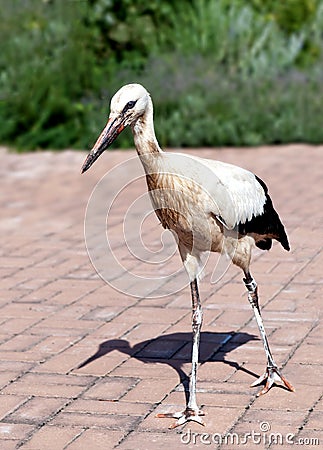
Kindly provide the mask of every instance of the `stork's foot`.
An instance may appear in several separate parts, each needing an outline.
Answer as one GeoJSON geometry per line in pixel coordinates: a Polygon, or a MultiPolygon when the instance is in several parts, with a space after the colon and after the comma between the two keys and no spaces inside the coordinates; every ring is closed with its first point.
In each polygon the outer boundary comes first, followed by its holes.
{"type": "Polygon", "coordinates": [[[279,384],[283,386],[290,391],[294,392],[295,390],[294,388],[286,379],[280,372],[277,367],[267,367],[265,373],[261,376],[254,382],[251,384],[251,388],[259,385],[265,383],[264,387],[257,395],[257,397],[266,394],[274,384],[279,384]]]}
{"type": "Polygon", "coordinates": [[[199,410],[195,410],[190,408],[186,408],[185,411],[180,412],[176,413],[165,413],[157,414],[156,417],[159,418],[172,418],[177,419],[174,423],[169,426],[169,429],[172,429],[184,424],[190,421],[193,421],[198,423],[203,426],[205,426],[205,424],[201,416],[204,416],[205,414],[203,411],[199,410]]]}

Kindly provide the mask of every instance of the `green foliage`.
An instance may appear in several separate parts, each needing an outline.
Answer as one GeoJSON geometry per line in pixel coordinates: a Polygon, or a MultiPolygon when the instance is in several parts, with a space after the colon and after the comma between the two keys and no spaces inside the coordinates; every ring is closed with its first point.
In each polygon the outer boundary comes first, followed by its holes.
{"type": "Polygon", "coordinates": [[[279,27],[287,33],[289,34],[300,31],[304,25],[306,23],[313,19],[319,4],[319,0],[283,0],[285,1],[277,0],[250,0],[255,9],[265,14],[265,16],[271,20],[275,20],[279,27]]]}
{"type": "Polygon", "coordinates": [[[322,110],[321,102],[317,93],[322,87],[322,75],[319,70],[308,76],[299,71],[290,70],[283,75],[267,77],[252,77],[245,79],[235,75],[229,76],[222,70],[215,71],[209,68],[209,60],[199,56],[188,58],[177,56],[163,61],[151,60],[146,72],[139,80],[154,94],[156,133],[162,146],[219,146],[226,145],[239,146],[243,145],[254,146],[266,143],[310,142],[318,143],[323,141],[323,130],[321,126],[322,110]],[[154,78],[149,76],[154,66],[154,78]],[[165,73],[168,73],[167,84],[165,82],[165,73]]]}
{"type": "MultiPolygon", "coordinates": [[[[122,84],[136,81],[142,83],[152,94],[156,112],[156,131],[162,146],[259,145],[265,143],[282,143],[294,141],[323,142],[323,130],[321,123],[323,107],[317,93],[322,90],[323,4],[318,0],[184,0],[180,2],[152,0],[17,0],[10,2],[0,0],[0,37],[2,45],[0,56],[0,142],[8,143],[22,149],[53,148],[85,148],[91,145],[106,122],[109,99],[122,84]]],[[[133,145],[130,132],[123,132],[115,144],[123,148],[133,145]]]]}
{"type": "MultiPolygon", "coordinates": [[[[97,73],[94,55],[88,46],[92,38],[90,30],[84,26],[72,7],[72,3],[54,2],[27,1],[23,2],[11,2],[7,2],[1,10],[1,21],[0,38],[3,50],[0,54],[0,117],[1,121],[0,140],[15,143],[18,147],[27,148],[48,147],[53,145],[57,147],[85,145],[83,132],[87,132],[87,118],[91,114],[93,106],[90,99],[102,78],[102,74],[97,73]]],[[[85,8],[82,1],[77,8],[85,8]]]]}
{"type": "MultiPolygon", "coordinates": [[[[162,1],[158,0],[87,0],[91,6],[91,14],[86,20],[89,26],[99,29],[100,39],[97,45],[97,51],[100,56],[115,55],[119,62],[128,57],[131,57],[133,63],[143,62],[146,56],[150,54],[153,50],[158,50],[158,37],[156,31],[163,27],[165,23],[169,23],[169,19],[173,12],[173,0],[166,0],[162,1]]],[[[182,0],[181,5],[185,8],[185,4],[190,2],[187,0],[182,0]]]]}

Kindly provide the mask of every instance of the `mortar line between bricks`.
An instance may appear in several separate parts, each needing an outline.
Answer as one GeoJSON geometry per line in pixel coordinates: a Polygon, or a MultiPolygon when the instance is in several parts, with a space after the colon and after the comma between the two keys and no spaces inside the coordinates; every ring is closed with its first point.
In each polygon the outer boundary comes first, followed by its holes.
{"type": "MultiPolygon", "coordinates": [[[[103,321],[101,325],[96,328],[96,331],[105,326],[105,325],[113,320],[126,311],[130,308],[131,308],[138,305],[139,299],[134,305],[130,305],[121,310],[121,311],[111,318],[111,319],[103,321]]],[[[80,342],[90,335],[93,331],[94,330],[91,330],[80,338],[76,343],[78,343],[80,342]]],[[[66,373],[69,374],[75,369],[73,368],[66,373]]],[[[56,354],[59,354],[67,350],[67,348],[65,349],[64,349],[60,352],[56,354]]],[[[71,344],[68,348],[70,348],[75,344],[71,344]]],[[[109,373],[111,372],[107,372],[107,374],[109,373]]],[[[95,308],[96,307],[92,308],[95,309],[95,308]]],[[[129,358],[131,357],[130,355],[129,358]]]]}
{"type": "MultiPolygon", "coordinates": [[[[230,338],[223,343],[211,356],[209,360],[219,352],[234,336],[238,332],[250,322],[253,320],[253,316],[249,319],[234,332],[230,334],[230,338]]],[[[257,393],[255,393],[249,403],[233,425],[226,433],[229,433],[239,422],[244,416],[247,410],[249,410],[252,405],[257,399],[257,393]]],[[[281,366],[284,367],[297,349],[318,324],[316,322],[306,334],[293,351],[288,354],[287,361],[281,366]]],[[[146,415],[144,419],[150,414],[173,392],[182,384],[178,382],[178,385],[168,393],[164,397],[160,402],[156,403],[146,415]]],[[[281,287],[276,295],[265,304],[265,306],[277,296],[292,280],[307,264],[304,264],[300,270],[287,282],[281,287]]],[[[130,434],[133,430],[127,434],[129,435],[125,435],[123,439],[117,444],[116,449],[130,434]]],[[[220,449],[222,445],[218,445],[217,449],[220,449]]],[[[230,375],[229,379],[232,377],[230,375]]],[[[236,373],[237,369],[234,373],[236,373]]]]}
{"type": "MultiPolygon", "coordinates": [[[[21,407],[23,406],[29,401],[36,396],[32,395],[28,395],[25,400],[24,400],[20,403],[11,409],[8,413],[4,415],[0,421],[0,423],[2,422],[6,422],[7,418],[14,413],[21,407]]],[[[15,398],[15,394],[8,394],[6,395],[10,395],[15,398]]],[[[2,395],[4,394],[0,394],[0,400],[2,395]]],[[[10,383],[6,384],[9,385],[10,383]]],[[[12,380],[15,381],[17,380],[12,380]]]]}
{"type": "MultiPolygon", "coordinates": [[[[170,392],[166,393],[161,401],[153,404],[153,405],[142,419],[140,423],[142,423],[149,414],[153,413],[162,402],[168,398],[171,393],[175,392],[182,383],[180,381],[170,392]]],[[[249,319],[234,332],[230,334],[230,338],[223,343],[211,356],[208,360],[209,360],[225,346],[236,334],[240,330],[248,323],[252,320],[252,316],[251,319],[249,319]]],[[[136,430],[134,429],[128,432],[114,448],[117,448],[127,437],[136,430]]],[[[186,313],[181,319],[179,319],[176,323],[185,317],[189,316],[190,312],[186,313]]],[[[171,324],[162,334],[166,333],[167,331],[174,324],[171,324]]],[[[116,366],[118,367],[122,366],[125,362],[125,361],[116,366]]],[[[256,392],[255,394],[255,398],[252,400],[255,401],[256,397],[256,392]]],[[[142,348],[136,352],[137,353],[142,350],[142,348]]],[[[110,373],[116,369],[115,367],[110,373]]],[[[149,341],[146,345],[147,345],[151,342],[149,341]]],[[[247,406],[250,407],[252,403],[247,406]]],[[[235,277],[234,275],[230,280],[235,277]]],[[[229,280],[226,284],[229,284],[229,280]]],[[[213,293],[209,294],[213,296],[213,293]]],[[[244,411],[241,416],[242,418],[244,411]]],[[[187,375],[190,376],[190,373],[187,375]]],[[[144,348],[147,346],[142,347],[144,348]]]]}
{"type": "MultiPolygon", "coordinates": [[[[48,417],[46,421],[45,421],[39,425],[27,435],[27,438],[19,443],[19,448],[32,438],[32,436],[44,426],[54,419],[53,418],[74,401],[80,398],[90,389],[103,379],[114,370],[125,362],[121,362],[118,366],[114,368],[104,376],[94,377],[93,381],[88,384],[85,389],[80,392],[78,396],[74,397],[67,402],[58,410],[48,417]]],[[[123,310],[118,314],[114,318],[118,316],[122,312],[128,309],[133,306],[137,306],[140,301],[139,299],[135,304],[128,307],[123,310]]],[[[91,331],[80,338],[76,343],[77,343],[84,339],[87,335],[91,333],[91,331]]],[[[103,327],[107,323],[114,319],[112,318],[108,321],[104,321],[102,325],[103,327]]],[[[27,371],[21,374],[17,379],[21,377],[26,373],[30,372],[30,368],[27,371]]],[[[137,380],[136,383],[129,388],[129,390],[133,388],[136,384],[138,384],[140,380],[137,380]]],[[[72,369],[66,373],[68,374],[74,369],[72,369]]],[[[72,345],[67,348],[69,348],[75,344],[75,341],[72,345]]],[[[37,363],[32,367],[32,368],[36,367],[37,363]]],[[[180,319],[174,323],[176,324],[180,319]]],[[[131,358],[130,355],[127,360],[131,358]]],[[[126,395],[127,391],[123,394],[126,395]]],[[[62,352],[66,350],[65,348],[62,352]]],[[[80,376],[76,374],[75,376],[80,376]]],[[[86,428],[82,431],[84,432],[86,428]]],[[[95,289],[93,292],[98,289],[95,289]]],[[[60,354],[61,352],[56,353],[60,354]]],[[[45,360],[50,358],[51,356],[45,360]]]]}
{"type": "Polygon", "coordinates": [[[292,348],[288,355],[287,355],[285,360],[282,364],[282,368],[284,368],[300,346],[302,345],[305,340],[309,335],[319,324],[318,320],[312,324],[312,326],[306,333],[303,337],[294,348],[292,348]]]}
{"type": "MultiPolygon", "coordinates": [[[[37,321],[26,327],[23,331],[24,332],[19,333],[15,333],[14,336],[21,334],[29,330],[40,323],[44,320],[46,319],[44,318],[42,318],[37,321]]],[[[12,318],[8,318],[4,323],[5,323],[12,318]]],[[[29,334],[33,335],[35,334],[31,333],[29,334]]]]}
{"type": "MultiPolygon", "coordinates": [[[[168,398],[171,393],[176,392],[176,390],[182,383],[180,380],[179,382],[171,391],[166,393],[162,399],[158,402],[155,402],[145,415],[143,416],[138,424],[139,425],[151,414],[168,398]]],[[[116,444],[114,448],[118,448],[120,444],[122,444],[132,433],[136,431],[136,429],[134,428],[124,435],[120,441],[116,444]]],[[[162,334],[167,333],[167,330],[184,318],[190,315],[191,313],[189,312],[176,321],[174,324],[171,324],[166,328],[162,334]]],[[[147,346],[151,341],[149,341],[145,346],[136,352],[137,353],[147,346]]],[[[114,370],[118,367],[122,366],[123,362],[113,369],[114,370]]],[[[170,430],[166,429],[162,433],[166,434],[166,433],[170,430]]],[[[148,431],[144,431],[142,432],[149,433],[149,431],[148,431]]],[[[153,340],[158,339],[157,337],[153,340]]],[[[187,375],[190,376],[190,374],[187,375]]],[[[185,345],[184,343],[183,346],[185,345]]]]}
{"type": "MultiPolygon", "coordinates": [[[[93,330],[90,331],[77,339],[76,339],[68,346],[60,351],[55,353],[55,357],[77,344],[83,340],[91,334],[93,330]]],[[[6,387],[13,382],[18,380],[22,377],[27,373],[28,373],[32,370],[36,369],[39,364],[39,362],[34,363],[28,370],[24,371],[18,375],[15,379],[7,383],[2,387],[0,391],[2,391],[6,387]]],[[[68,306],[64,305],[56,311],[51,314],[47,317],[41,319],[37,322],[33,324],[24,331],[26,331],[50,317],[54,315],[59,311],[63,310],[68,306]]],[[[130,305],[129,307],[121,311],[115,316],[109,320],[103,322],[100,326],[95,329],[98,330],[111,321],[127,309],[131,307],[130,305]]],[[[42,359],[42,364],[45,363],[54,356],[49,354],[47,358],[42,359]]],[[[75,369],[73,368],[65,373],[68,375],[75,369]]],[[[44,340],[49,336],[44,336],[43,340],[44,340]]],[[[90,293],[94,292],[99,288],[95,288],[96,289],[90,293]]],[[[36,334],[29,333],[34,336],[36,334]]],[[[34,373],[38,373],[36,370],[34,373]]],[[[79,376],[77,373],[75,376],[79,376]]],[[[88,293],[83,296],[90,294],[88,293]]],[[[79,301],[79,299],[75,301],[79,301]]],[[[71,304],[67,305],[70,306],[71,304]]]]}
{"type": "MultiPolygon", "coordinates": [[[[80,394],[80,395],[72,399],[68,402],[65,403],[61,409],[57,411],[51,416],[43,423],[34,430],[28,436],[28,440],[30,440],[33,434],[41,428],[48,423],[67,406],[71,403],[77,399],[98,382],[105,377],[98,377],[93,380],[93,383],[90,383],[80,394]]],[[[176,390],[181,383],[179,382],[175,388],[170,392],[165,394],[164,398],[159,402],[154,404],[147,413],[142,419],[139,423],[140,423],[159,406],[172,392],[176,390]]],[[[237,422],[243,417],[247,409],[249,409],[256,399],[256,396],[245,409],[239,418],[237,422]]],[[[121,313],[134,306],[134,307],[138,305],[142,299],[139,299],[135,304],[128,307],[123,310],[118,314],[113,317],[116,317],[121,314],[121,313]]],[[[189,312],[183,316],[177,321],[172,324],[169,325],[163,333],[163,334],[172,326],[180,321],[183,317],[187,317],[190,313],[189,312]]],[[[226,343],[230,341],[236,332],[232,334],[229,340],[222,344],[219,348],[212,356],[218,352],[222,350],[221,349],[226,343]]],[[[92,332],[90,330],[90,332],[83,336],[75,342],[68,347],[69,348],[82,340],[92,332]]],[[[17,380],[30,371],[30,368],[15,378],[16,379],[11,381],[17,381],[17,380]]],[[[46,319],[40,319],[40,320],[29,327],[24,331],[26,331],[33,326],[41,322],[46,319]]],[[[242,328],[248,323],[252,320],[252,317],[249,321],[248,319],[245,324],[238,328],[238,331],[242,328]]],[[[119,442],[122,442],[130,433],[136,430],[132,430],[119,442]]],[[[303,340],[307,337],[307,335],[316,327],[312,327],[312,328],[306,335],[303,340]]],[[[101,327],[112,320],[112,319],[108,321],[104,321],[101,327]]],[[[59,311],[63,310],[68,306],[64,305],[63,307],[59,309],[59,311]]],[[[118,367],[122,366],[125,362],[124,360],[123,362],[118,365],[117,367],[118,367]]],[[[109,374],[115,370],[117,368],[113,368],[110,372],[107,373],[109,374]]],[[[95,294],[95,291],[99,288],[97,288],[90,292],[95,294]]],[[[24,444],[27,440],[23,441],[19,447],[24,444]]],[[[292,356],[298,347],[297,347],[291,355],[290,353],[290,357],[292,356]]],[[[46,360],[51,358],[53,356],[51,355],[50,355],[46,360]]],[[[37,367],[37,363],[33,366],[33,367],[37,367]]],[[[279,292],[283,289],[285,288],[283,286],[279,292]]],[[[300,346],[302,342],[300,342],[298,346],[300,346]]],[[[290,281],[285,284],[285,286],[290,282],[290,281]]],[[[141,350],[147,346],[144,346],[144,347],[139,350],[141,350]]],[[[84,295],[89,295],[89,293],[88,293],[84,295]]],[[[65,351],[67,349],[65,349],[61,351],[65,351]]],[[[130,356],[127,360],[131,358],[131,356],[130,356]]],[[[146,344],[147,345],[148,345],[150,341],[146,344]]],[[[30,398],[25,401],[27,401],[31,398],[30,396],[30,398]]],[[[60,354],[61,352],[60,352],[56,354],[60,354]]],[[[137,354],[140,351],[138,350],[137,354]]],[[[126,392],[123,394],[126,395],[126,392]]],[[[11,383],[11,382],[7,384],[7,385],[11,383]]],[[[18,407],[21,406],[20,404],[18,407]]],[[[84,428],[83,433],[85,430],[84,428]]],[[[51,314],[52,315],[56,313],[51,314]]],[[[100,328],[99,326],[98,329],[100,328]]],[[[288,360],[290,359],[289,357],[288,360]]],[[[236,425],[235,423],[234,426],[236,425]]]]}
{"type": "MultiPolygon", "coordinates": [[[[236,420],[231,427],[227,429],[225,433],[223,435],[227,434],[232,433],[233,430],[239,423],[243,418],[247,412],[250,409],[257,399],[257,393],[254,393],[252,397],[248,404],[248,405],[245,406],[244,409],[236,420]]],[[[217,449],[220,450],[222,447],[223,449],[225,444],[220,444],[222,443],[218,444],[217,449]]],[[[226,449],[227,447],[227,446],[225,447],[226,449]]]]}
{"type": "MultiPolygon", "coordinates": [[[[144,416],[140,417],[136,428],[135,427],[127,432],[114,448],[116,448],[134,432],[138,427],[148,416],[148,415],[152,414],[163,401],[166,400],[169,395],[176,390],[176,389],[181,383],[180,381],[170,392],[165,394],[163,398],[158,402],[153,403],[151,407],[144,416]]],[[[120,367],[127,361],[136,354],[141,351],[154,340],[158,339],[158,337],[150,341],[136,352],[134,355],[130,356],[127,360],[122,362],[117,366],[110,371],[109,374],[113,372],[115,370],[120,367]]],[[[182,319],[190,314],[190,312],[189,312],[180,318],[175,322],[167,327],[162,334],[166,333],[168,329],[177,324],[182,319]]],[[[127,393],[130,389],[128,389],[121,398],[127,393]]],[[[165,433],[168,431],[166,428],[165,433]]],[[[139,380],[137,384],[140,382],[139,380]]],[[[185,345],[184,343],[183,346],[185,345]]]]}
{"type": "MultiPolygon", "coordinates": [[[[153,342],[159,339],[159,337],[165,334],[172,327],[181,321],[182,319],[187,317],[190,313],[191,312],[188,312],[182,316],[176,321],[168,325],[162,333],[158,336],[149,340],[132,355],[130,355],[128,359],[119,363],[119,364],[112,369],[109,373],[113,372],[115,370],[120,367],[127,361],[131,358],[138,354],[140,352],[153,342]]],[[[121,334],[121,338],[126,337],[130,332],[136,328],[137,328],[140,323],[138,323],[133,326],[131,330],[127,330],[122,336],[121,334]]],[[[176,349],[175,353],[178,351],[176,349]]],[[[166,359],[170,359],[172,358],[168,358],[166,359]]],[[[185,345],[184,343],[183,346],[185,345]]]]}
{"type": "MultiPolygon", "coordinates": [[[[27,369],[19,374],[15,379],[10,381],[1,387],[0,392],[12,383],[22,378],[25,374],[29,373],[40,365],[39,361],[32,365],[27,369]]],[[[60,354],[77,344],[91,334],[92,330],[82,336],[77,338],[67,347],[56,353],[55,352],[55,356],[60,354]]],[[[32,325],[25,330],[26,332],[30,328],[38,324],[47,319],[47,317],[42,319],[32,325]]],[[[44,358],[41,362],[42,364],[45,363],[53,357],[51,353],[47,358],[44,358]]],[[[49,336],[45,335],[39,342],[41,342],[49,336]]],[[[72,369],[65,374],[68,376],[73,369],[72,369]]],[[[58,310],[59,311],[63,310],[66,307],[64,306],[58,310]]],[[[96,329],[98,329],[110,321],[105,322],[101,326],[96,329]]],[[[32,373],[38,374],[37,370],[32,373]]],[[[56,313],[56,311],[48,317],[49,317],[56,313]]],[[[76,377],[81,375],[75,374],[76,377]]],[[[36,334],[29,333],[34,336],[36,334]]],[[[56,375],[55,371],[53,374],[56,375]]]]}
{"type": "MultiPolygon", "coordinates": [[[[33,346],[37,345],[43,341],[48,337],[46,336],[35,335],[30,333],[31,336],[37,336],[40,338],[39,339],[36,343],[32,343],[21,350],[1,350],[5,353],[6,352],[24,352],[29,350],[32,349],[33,346]]],[[[11,335],[6,339],[5,339],[1,342],[1,346],[16,337],[19,336],[23,335],[25,330],[23,332],[19,333],[14,333],[11,335]]],[[[6,323],[6,322],[7,321],[3,322],[6,323]]]]}
{"type": "MultiPolygon", "coordinates": [[[[297,438],[300,434],[304,427],[308,422],[311,415],[314,410],[315,406],[320,402],[323,397],[323,394],[321,394],[321,395],[313,404],[309,409],[302,423],[298,428],[297,432],[294,434],[294,438],[297,438]]],[[[271,444],[270,442],[267,448],[270,449],[274,443],[272,442],[271,444]]],[[[296,440],[295,445],[297,445],[297,441],[296,440]]]]}
{"type": "MultiPolygon", "coordinates": [[[[266,301],[261,305],[261,310],[263,309],[271,303],[274,299],[280,295],[283,290],[287,287],[300,272],[315,258],[316,254],[313,257],[307,261],[297,272],[292,275],[290,279],[281,286],[275,295],[274,295],[266,301]]],[[[238,328],[238,331],[245,326],[246,326],[250,323],[251,323],[255,316],[251,315],[250,319],[247,320],[242,326],[238,328]]],[[[261,300],[264,297],[260,297],[261,300]]]]}
{"type": "MultiPolygon", "coordinates": [[[[24,330],[24,332],[46,320],[51,317],[56,315],[57,313],[62,311],[77,302],[83,298],[87,295],[95,293],[99,288],[95,288],[94,290],[90,291],[83,295],[73,302],[67,305],[63,305],[56,310],[51,313],[47,316],[40,319],[38,322],[34,323],[24,330]]],[[[55,357],[56,356],[62,353],[76,344],[80,342],[91,334],[94,330],[90,330],[90,331],[79,337],[74,340],[71,344],[59,351],[55,353],[55,357]]],[[[103,321],[102,324],[95,329],[98,330],[118,316],[128,308],[126,308],[115,315],[115,316],[108,320],[103,321]]],[[[43,359],[42,364],[46,362],[54,356],[51,353],[48,357],[43,359]]],[[[49,335],[45,335],[39,342],[46,339],[49,335]]],[[[39,336],[36,334],[31,332],[30,334],[33,336],[39,336]]],[[[31,368],[34,368],[39,364],[37,363],[31,368]]],[[[18,333],[14,335],[19,335],[18,333]]],[[[69,371],[67,374],[71,373],[69,371]]],[[[92,310],[96,308],[94,307],[92,310]]]]}
{"type": "MultiPolygon", "coordinates": [[[[100,377],[103,378],[107,376],[108,375],[112,375],[115,370],[119,368],[132,358],[136,356],[135,355],[143,350],[154,341],[158,339],[158,337],[152,339],[147,341],[148,342],[137,350],[133,355],[129,355],[129,357],[122,361],[117,365],[114,367],[103,376],[100,377]]],[[[162,335],[167,332],[168,329],[175,325],[184,317],[186,317],[186,315],[182,316],[182,317],[172,324],[171,324],[163,331],[162,335]]],[[[135,324],[133,327],[122,335],[121,334],[121,338],[126,337],[129,332],[134,329],[137,328],[138,324],[135,324]]],[[[128,391],[123,394],[121,398],[125,395],[128,391]]],[[[184,343],[183,346],[185,345],[184,343]]],[[[178,351],[177,349],[176,352],[178,351]]]]}
{"type": "MultiPolygon", "coordinates": [[[[48,424],[61,412],[68,406],[73,402],[77,400],[83,396],[87,391],[95,385],[96,381],[97,381],[95,377],[94,378],[94,379],[85,386],[83,390],[80,391],[78,395],[74,397],[69,399],[59,408],[50,415],[47,419],[40,423],[36,425],[35,429],[30,432],[24,440],[20,441],[19,445],[16,447],[19,448],[31,439],[35,433],[48,424]]],[[[61,397],[64,398],[66,397],[61,397]]]]}
{"type": "MultiPolygon", "coordinates": [[[[152,414],[163,401],[166,400],[169,395],[173,390],[169,393],[166,393],[162,399],[158,402],[153,403],[150,409],[141,417],[138,418],[140,419],[138,422],[136,428],[134,427],[126,433],[124,435],[121,439],[113,448],[118,448],[130,435],[136,431],[137,431],[139,425],[151,414],[152,414]]],[[[160,432],[164,434],[165,434],[170,431],[166,428],[165,431],[160,432]]],[[[144,433],[148,433],[151,431],[146,430],[143,430],[144,433]]]]}
{"type": "MultiPolygon", "coordinates": [[[[70,445],[74,442],[80,437],[84,434],[84,432],[88,430],[89,429],[91,428],[89,427],[84,426],[82,430],[83,431],[81,431],[72,438],[63,448],[63,450],[67,449],[69,446],[70,445]]],[[[87,449],[90,450],[92,449],[87,449]]]]}
{"type": "MultiPolygon", "coordinates": [[[[255,393],[249,403],[242,412],[241,414],[231,427],[226,432],[226,434],[231,433],[238,423],[239,423],[246,413],[251,407],[256,400],[257,398],[257,393],[255,393]]],[[[299,344],[290,357],[295,353],[297,349],[306,338],[311,332],[318,324],[315,324],[305,335],[303,340],[299,344]]],[[[314,407],[320,400],[323,396],[323,393],[320,398],[315,402],[313,407],[310,410],[314,408],[314,407]]],[[[286,362],[282,364],[282,368],[284,368],[290,358],[286,361],[286,362]]],[[[308,421],[308,419],[310,414],[310,412],[309,412],[306,417],[308,421]]],[[[220,445],[216,448],[220,449],[221,447],[224,448],[220,445]]],[[[303,426],[306,424],[305,420],[304,418],[303,426]]],[[[270,445],[265,448],[270,449],[270,445]]]]}
{"type": "Polygon", "coordinates": [[[310,417],[314,410],[316,406],[323,398],[323,392],[320,397],[314,402],[311,408],[309,408],[308,412],[304,419],[302,424],[299,428],[298,432],[296,435],[296,437],[298,437],[300,433],[303,429],[304,427],[308,422],[310,418],[310,417]]]}
{"type": "MultiPolygon", "coordinates": [[[[45,262],[48,257],[49,256],[45,256],[39,260],[35,263],[36,262],[31,262],[28,266],[28,264],[22,268],[22,267],[18,268],[18,270],[14,273],[18,273],[23,271],[26,269],[31,268],[40,263],[45,262]]],[[[54,281],[57,281],[62,278],[71,273],[76,269],[74,268],[70,268],[72,269],[66,271],[65,276],[61,277],[53,277],[55,278],[49,280],[43,284],[35,290],[31,290],[35,292],[40,289],[46,286],[54,281]]],[[[67,262],[69,258],[64,257],[60,262],[61,263],[67,262]]],[[[36,249],[28,256],[31,256],[36,253],[37,253],[37,249],[36,249]]],[[[22,298],[26,295],[28,295],[29,294],[24,294],[18,298],[22,298]]],[[[34,241],[37,243],[39,241],[43,241],[41,240],[42,239],[34,241]]],[[[82,265],[81,263],[77,268],[77,269],[81,267],[82,265]]],[[[24,282],[19,282],[18,286],[23,283],[24,282]]],[[[26,243],[25,246],[29,245],[31,245],[26,243]]],[[[7,278],[9,276],[7,276],[3,278],[7,278]]],[[[12,291],[12,288],[8,289],[12,291]]],[[[69,248],[73,248],[72,246],[69,248]]],[[[18,247],[14,248],[17,249],[18,247]]],[[[97,287],[95,290],[98,289],[97,287]]],[[[48,301],[49,299],[45,300],[48,301]]],[[[7,304],[10,303],[9,301],[7,304]]],[[[89,293],[85,294],[86,295],[89,293]]]]}

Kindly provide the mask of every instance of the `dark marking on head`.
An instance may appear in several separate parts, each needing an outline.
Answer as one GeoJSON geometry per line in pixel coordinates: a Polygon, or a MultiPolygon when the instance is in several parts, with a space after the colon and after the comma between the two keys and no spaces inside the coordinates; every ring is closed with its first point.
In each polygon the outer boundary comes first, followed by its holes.
{"type": "Polygon", "coordinates": [[[129,101],[125,106],[122,111],[122,114],[125,114],[126,112],[134,107],[137,101],[138,100],[132,100],[134,101],[129,101]]]}

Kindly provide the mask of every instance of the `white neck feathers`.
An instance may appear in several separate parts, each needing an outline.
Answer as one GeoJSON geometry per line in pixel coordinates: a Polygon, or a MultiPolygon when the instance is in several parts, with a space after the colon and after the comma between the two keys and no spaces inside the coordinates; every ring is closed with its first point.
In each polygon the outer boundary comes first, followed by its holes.
{"type": "Polygon", "coordinates": [[[153,119],[153,106],[151,100],[149,96],[147,106],[144,115],[138,118],[138,119],[132,126],[132,133],[133,131],[135,145],[138,155],[146,155],[151,154],[158,153],[162,152],[155,135],[153,119]]]}

